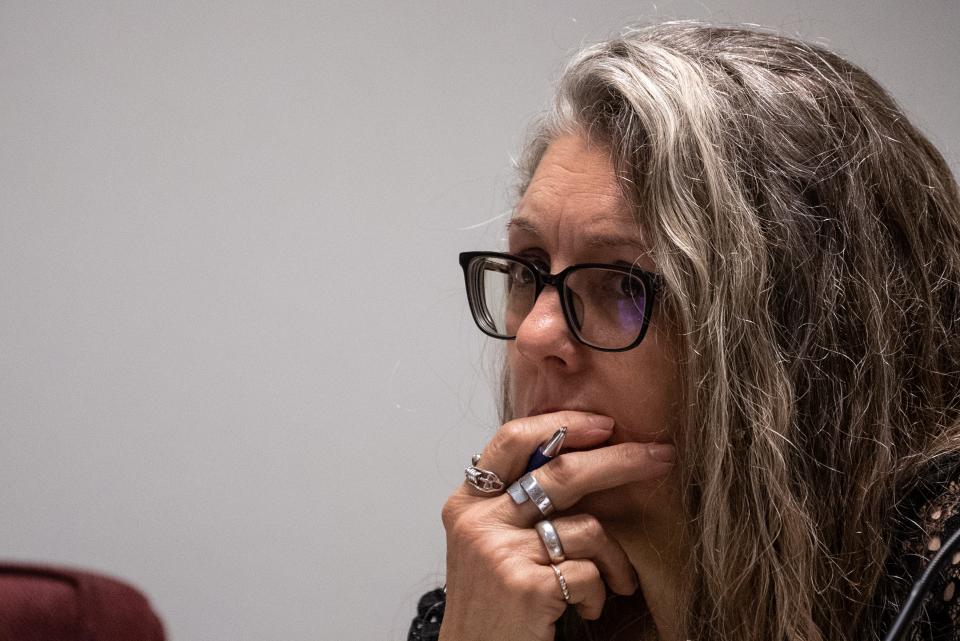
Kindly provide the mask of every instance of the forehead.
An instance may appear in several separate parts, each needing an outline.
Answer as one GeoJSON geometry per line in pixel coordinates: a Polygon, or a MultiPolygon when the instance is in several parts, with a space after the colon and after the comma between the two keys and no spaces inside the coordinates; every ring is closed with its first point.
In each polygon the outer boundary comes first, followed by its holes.
{"type": "Polygon", "coordinates": [[[511,236],[522,234],[556,237],[558,243],[566,238],[579,244],[604,245],[614,242],[622,244],[643,245],[637,223],[622,194],[607,148],[588,141],[580,136],[569,135],[556,139],[547,149],[517,207],[509,226],[511,236]]]}

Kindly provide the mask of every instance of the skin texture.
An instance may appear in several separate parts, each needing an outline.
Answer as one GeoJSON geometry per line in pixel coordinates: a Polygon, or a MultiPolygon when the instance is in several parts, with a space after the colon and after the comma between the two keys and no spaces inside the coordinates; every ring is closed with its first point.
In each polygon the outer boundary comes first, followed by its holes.
{"type": "MultiPolygon", "coordinates": [[[[663,640],[677,637],[674,621],[676,587],[681,559],[679,490],[675,475],[673,436],[678,428],[681,383],[676,357],[678,340],[667,321],[655,315],[641,345],[621,354],[599,352],[576,342],[565,323],[556,290],[547,286],[508,347],[511,398],[516,419],[503,425],[482,453],[480,467],[493,471],[509,483],[519,477],[531,452],[563,424],[569,429],[564,453],[533,474],[559,510],[551,517],[568,557],[560,566],[575,605],[583,618],[599,619],[607,593],[642,595],[663,640]]],[[[442,513],[447,533],[447,605],[440,637],[446,641],[553,640],[554,625],[566,607],[544,547],[532,526],[543,517],[530,502],[517,506],[508,496],[484,497],[464,483],[448,500],[442,513]]],[[[554,274],[572,264],[591,262],[635,264],[651,272],[657,269],[619,192],[607,150],[578,136],[566,136],[551,143],[518,207],[509,229],[510,252],[540,262],[554,274]]]]}

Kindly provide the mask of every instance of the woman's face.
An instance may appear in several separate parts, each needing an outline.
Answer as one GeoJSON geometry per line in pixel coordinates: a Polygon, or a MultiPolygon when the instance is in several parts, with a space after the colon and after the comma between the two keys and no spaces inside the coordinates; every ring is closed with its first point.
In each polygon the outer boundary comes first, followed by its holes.
{"type": "MultiPolygon", "coordinates": [[[[599,352],[576,341],[566,325],[556,288],[547,286],[518,330],[516,340],[508,344],[509,390],[514,416],[521,417],[565,409],[589,411],[614,418],[615,426],[610,444],[628,441],[673,442],[678,423],[681,383],[677,357],[678,338],[654,302],[652,321],[640,346],[625,352],[599,352]]],[[[555,140],[546,151],[509,225],[509,252],[543,263],[554,274],[573,264],[591,262],[632,264],[656,273],[657,267],[642,241],[634,219],[621,196],[607,149],[572,134],[555,140]]],[[[599,517],[638,516],[650,502],[650,489],[628,487],[588,496],[589,510],[599,517]]]]}

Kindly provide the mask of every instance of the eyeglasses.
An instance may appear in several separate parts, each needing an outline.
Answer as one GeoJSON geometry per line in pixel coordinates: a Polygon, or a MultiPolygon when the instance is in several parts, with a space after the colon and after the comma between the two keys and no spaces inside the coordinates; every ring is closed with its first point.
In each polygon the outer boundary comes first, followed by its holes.
{"type": "Polygon", "coordinates": [[[521,257],[495,252],[463,252],[458,259],[464,272],[467,295],[473,317],[480,330],[492,337],[507,340],[515,339],[519,327],[533,308],[538,297],[547,284],[558,289],[562,312],[572,335],[581,343],[601,351],[617,352],[632,349],[641,342],[648,327],[656,291],[661,285],[660,276],[631,266],[591,263],[572,265],[552,276],[535,262],[521,257]]]}

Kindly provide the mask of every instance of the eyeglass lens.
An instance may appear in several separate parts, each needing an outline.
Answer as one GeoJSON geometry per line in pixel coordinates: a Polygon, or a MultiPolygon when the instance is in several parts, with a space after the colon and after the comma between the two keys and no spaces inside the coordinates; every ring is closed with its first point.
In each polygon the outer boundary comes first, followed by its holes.
{"type": "MultiPolygon", "coordinates": [[[[646,305],[646,289],[644,281],[638,276],[611,269],[591,267],[573,270],[565,279],[566,306],[572,323],[571,330],[583,341],[596,347],[614,349],[626,347],[636,340],[643,328],[646,305]]],[[[505,338],[515,337],[520,326],[534,306],[537,294],[537,280],[531,268],[522,263],[501,257],[483,257],[475,260],[472,266],[474,291],[472,295],[478,320],[489,332],[505,338]]]]}

